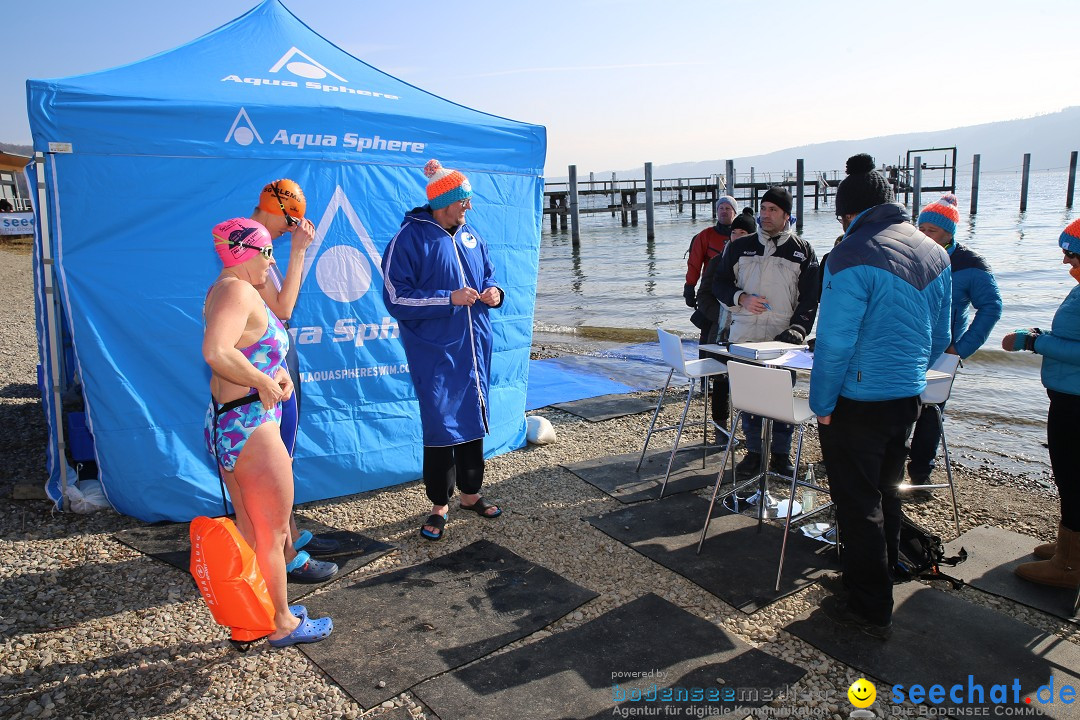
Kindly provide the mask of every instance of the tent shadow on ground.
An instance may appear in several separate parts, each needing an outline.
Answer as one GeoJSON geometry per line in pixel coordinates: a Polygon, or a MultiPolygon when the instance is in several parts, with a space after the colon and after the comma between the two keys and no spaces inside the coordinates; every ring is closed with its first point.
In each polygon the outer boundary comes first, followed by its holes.
{"type": "Polygon", "coordinates": [[[127,611],[136,611],[190,601],[200,597],[190,574],[182,573],[147,556],[115,562],[84,562],[67,568],[20,574],[1,580],[3,597],[19,598],[23,601],[19,608],[11,607],[0,608],[0,616],[11,618],[23,616],[3,633],[10,637],[58,630],[80,623],[127,611]]]}
{"type": "Polygon", "coordinates": [[[87,662],[64,662],[43,664],[9,676],[13,686],[22,689],[7,696],[21,702],[23,708],[47,693],[55,699],[54,717],[160,717],[182,712],[194,698],[204,695],[214,681],[211,669],[220,662],[234,660],[239,656],[232,649],[219,643],[186,643],[177,645],[141,647],[100,657],[92,662],[92,672],[87,672],[87,662]],[[211,660],[196,656],[208,652],[221,647],[219,657],[211,660]],[[61,689],[64,694],[59,703],[57,694],[61,689]]]}
{"type": "Polygon", "coordinates": [[[40,390],[35,384],[27,383],[12,383],[0,389],[0,398],[23,399],[36,399],[40,400],[40,390]]]}

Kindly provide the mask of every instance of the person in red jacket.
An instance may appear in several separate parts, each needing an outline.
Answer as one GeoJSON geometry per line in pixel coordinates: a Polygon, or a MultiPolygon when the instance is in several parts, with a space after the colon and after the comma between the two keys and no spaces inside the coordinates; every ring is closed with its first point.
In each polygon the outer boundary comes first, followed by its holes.
{"type": "Polygon", "coordinates": [[[696,309],[696,287],[704,269],[712,258],[722,253],[725,246],[730,238],[731,224],[738,212],[736,200],[728,195],[723,195],[716,201],[716,211],[717,221],[715,225],[707,228],[696,234],[691,241],[683,295],[688,307],[696,309]]]}
{"type": "MultiPolygon", "coordinates": [[[[715,342],[714,336],[708,337],[712,324],[697,308],[698,303],[696,289],[705,269],[713,258],[721,255],[730,238],[733,222],[738,212],[736,200],[728,195],[721,195],[716,202],[716,224],[703,230],[695,235],[690,243],[688,265],[683,294],[687,305],[696,310],[691,319],[702,331],[700,342],[715,342]]],[[[711,391],[712,397],[712,415],[715,422],[726,428],[728,411],[728,386],[725,378],[713,378],[711,391]]]]}

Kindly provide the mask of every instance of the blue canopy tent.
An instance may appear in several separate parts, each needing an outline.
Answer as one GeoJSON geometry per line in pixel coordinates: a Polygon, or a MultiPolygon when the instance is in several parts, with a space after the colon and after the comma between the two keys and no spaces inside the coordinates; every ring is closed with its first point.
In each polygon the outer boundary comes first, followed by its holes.
{"type": "MultiPolygon", "coordinates": [[[[28,104],[37,162],[33,175],[38,184],[37,310],[50,436],[48,494],[61,505],[68,477],[59,393],[80,379],[103,489],[116,510],[149,521],[178,520],[220,512],[219,480],[201,437],[210,374],[201,357],[202,299],[219,268],[209,229],[220,220],[250,213],[265,182],[285,176],[304,187],[317,236],[306,257],[302,292],[290,325],[300,356],[304,403],[296,458],[297,502],[340,496],[409,481],[420,476],[419,414],[396,324],[382,304],[380,258],[406,211],[424,202],[423,164],[432,157],[469,175],[476,197],[470,220],[489,244],[506,301],[493,316],[495,341],[491,393],[491,432],[484,445],[489,456],[524,445],[524,409],[538,262],[545,128],[485,114],[432,95],[362,63],[307,27],[276,0],[266,0],[243,16],[188,44],[121,68],[58,80],[28,80],[28,104]]],[[[288,235],[279,239],[275,255],[283,270],[289,258],[288,235]]]]}

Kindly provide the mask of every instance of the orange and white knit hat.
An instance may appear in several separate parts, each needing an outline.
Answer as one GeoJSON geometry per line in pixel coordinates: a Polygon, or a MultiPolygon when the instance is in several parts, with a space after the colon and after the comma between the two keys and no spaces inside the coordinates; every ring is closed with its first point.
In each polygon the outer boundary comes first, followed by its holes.
{"type": "Polygon", "coordinates": [[[424,173],[429,179],[426,189],[427,196],[430,205],[433,210],[444,208],[455,202],[467,199],[472,196],[472,188],[467,178],[460,171],[447,169],[441,166],[438,160],[432,159],[424,166],[424,173]]]}

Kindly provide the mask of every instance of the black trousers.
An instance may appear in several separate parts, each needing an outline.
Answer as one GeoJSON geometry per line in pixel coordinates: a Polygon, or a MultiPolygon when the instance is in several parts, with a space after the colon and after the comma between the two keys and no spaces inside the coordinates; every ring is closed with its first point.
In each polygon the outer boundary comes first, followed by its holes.
{"type": "Polygon", "coordinates": [[[873,623],[885,625],[890,622],[893,608],[892,585],[889,568],[897,559],[902,510],[897,490],[907,455],[907,442],[919,413],[920,404],[918,396],[875,402],[862,402],[840,397],[828,425],[818,425],[819,437],[842,542],[843,583],[850,593],[849,602],[851,609],[873,623]]]}
{"type": "Polygon", "coordinates": [[[451,446],[424,446],[423,465],[423,476],[427,496],[433,505],[447,505],[454,492],[456,485],[462,494],[479,494],[482,485],[484,470],[483,437],[476,440],[451,446]]]}
{"type": "MultiPolygon", "coordinates": [[[[711,414],[713,421],[727,429],[729,410],[729,391],[728,378],[724,376],[709,378],[710,386],[711,414]]],[[[717,324],[714,323],[701,330],[699,337],[699,344],[705,344],[717,342],[717,324]]],[[[699,351],[699,358],[710,357],[699,351]]],[[[719,360],[725,364],[725,360],[719,360]]]]}
{"type": "Polygon", "coordinates": [[[1047,422],[1047,434],[1050,458],[1055,482],[1058,488],[1061,506],[1061,522],[1067,529],[1080,533],[1080,458],[1075,451],[1076,430],[1080,425],[1080,396],[1047,389],[1050,400],[1047,422]]]}

